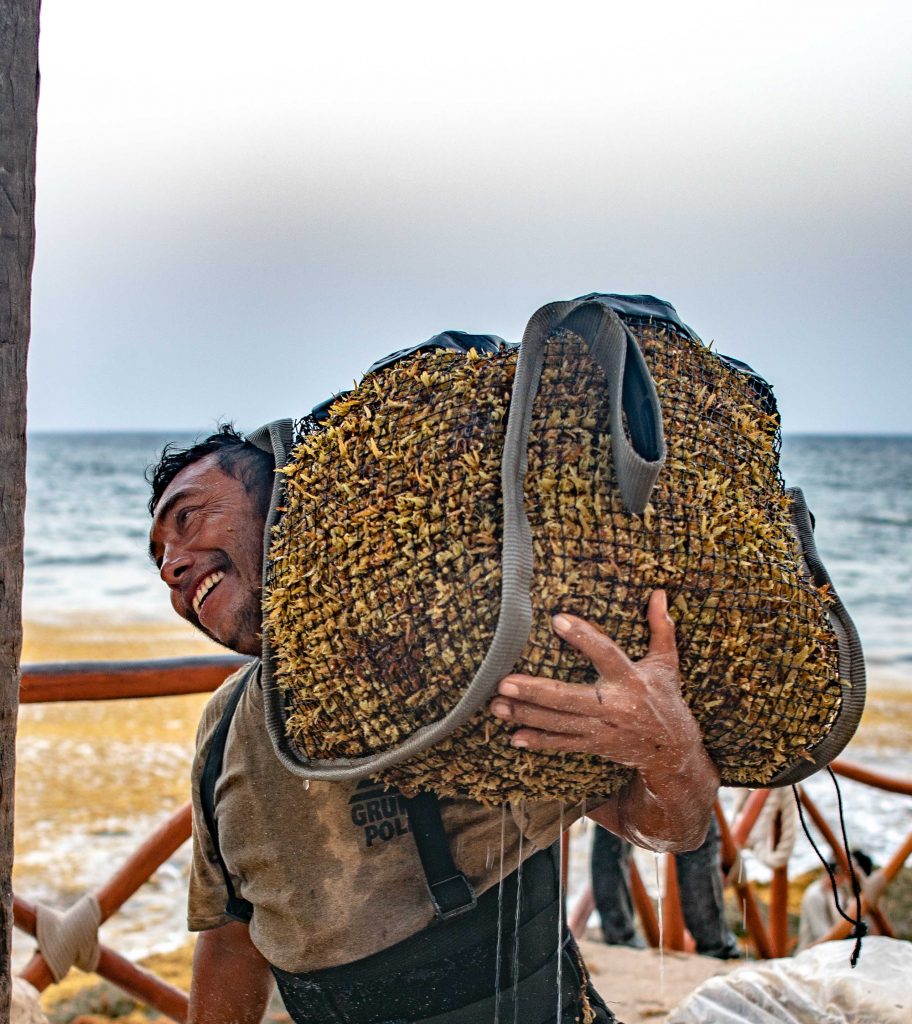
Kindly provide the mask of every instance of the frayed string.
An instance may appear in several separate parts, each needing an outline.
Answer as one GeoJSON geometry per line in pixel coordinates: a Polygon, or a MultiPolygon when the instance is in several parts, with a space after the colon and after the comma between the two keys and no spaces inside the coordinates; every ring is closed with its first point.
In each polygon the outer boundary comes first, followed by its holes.
{"type": "Polygon", "coordinates": [[[863,938],[867,933],[867,926],[861,915],[861,893],[859,884],[847,838],[841,792],[835,775],[829,767],[827,769],[833,781],[836,791],[841,833],[856,909],[855,917],[849,916],[842,908],[834,872],[829,863],[824,857],[807,827],[799,792],[796,784],[791,787],[793,792],[802,829],[814,851],[824,868],[829,879],[837,912],[842,918],[853,926],[852,937],[856,940],[850,958],[850,964],[853,969],[859,960],[863,938]]]}

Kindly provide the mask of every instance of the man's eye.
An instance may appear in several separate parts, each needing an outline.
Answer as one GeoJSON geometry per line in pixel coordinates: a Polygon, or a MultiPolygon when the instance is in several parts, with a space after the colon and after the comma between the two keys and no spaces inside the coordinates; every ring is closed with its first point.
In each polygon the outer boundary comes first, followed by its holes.
{"type": "Polygon", "coordinates": [[[176,520],[177,526],[181,529],[185,527],[191,516],[196,511],[196,507],[184,507],[177,513],[176,520]]]}

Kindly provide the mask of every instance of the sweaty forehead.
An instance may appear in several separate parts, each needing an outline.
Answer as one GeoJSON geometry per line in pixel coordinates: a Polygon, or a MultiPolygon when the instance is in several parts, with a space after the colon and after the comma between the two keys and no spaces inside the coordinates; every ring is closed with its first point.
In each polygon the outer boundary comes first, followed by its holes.
{"type": "Polygon", "coordinates": [[[182,469],[166,487],[155,510],[150,530],[150,553],[154,556],[157,535],[168,522],[177,507],[187,499],[207,500],[227,491],[244,486],[220,467],[215,454],[210,454],[182,469]]]}
{"type": "Polygon", "coordinates": [[[203,494],[223,488],[234,479],[220,467],[216,453],[211,453],[185,467],[178,472],[162,493],[154,518],[165,518],[162,514],[167,506],[172,505],[176,495],[192,492],[203,494]]]}

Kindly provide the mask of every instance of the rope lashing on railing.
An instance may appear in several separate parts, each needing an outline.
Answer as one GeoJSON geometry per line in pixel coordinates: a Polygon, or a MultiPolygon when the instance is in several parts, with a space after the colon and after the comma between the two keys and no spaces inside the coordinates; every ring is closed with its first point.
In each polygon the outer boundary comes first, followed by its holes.
{"type": "Polygon", "coordinates": [[[86,972],[93,972],[98,965],[100,954],[98,931],[101,921],[101,911],[96,897],[90,893],[83,896],[65,911],[59,911],[40,903],[36,905],[37,918],[36,937],[39,949],[57,983],[67,975],[71,967],[75,966],[86,972]]]}
{"type": "MultiPolygon", "coordinates": [[[[761,863],[774,870],[786,866],[792,854],[798,833],[798,820],[797,811],[791,794],[787,788],[771,790],[742,848],[750,851],[761,863]],[[779,821],[778,831],[776,825],[777,817],[779,821]]],[[[746,801],[746,793],[741,803],[746,801]]]]}

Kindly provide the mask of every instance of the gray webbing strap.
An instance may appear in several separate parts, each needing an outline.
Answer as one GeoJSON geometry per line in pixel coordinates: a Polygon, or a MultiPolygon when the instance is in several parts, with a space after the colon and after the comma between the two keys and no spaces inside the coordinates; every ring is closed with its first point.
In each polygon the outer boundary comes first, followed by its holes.
{"type": "MultiPolygon", "coordinates": [[[[285,731],[283,698],[273,678],[274,653],[266,632],[263,643],[263,688],[267,728],[278,757],[289,770],[308,779],[353,782],[394,766],[443,740],[468,721],[492,696],[499,681],[511,671],[525,648],[532,625],[531,588],[533,557],[531,533],[525,510],[524,493],[528,443],[534,400],[538,390],[546,343],[561,328],[581,335],[607,379],[610,405],[612,452],[619,489],[629,512],[643,511],[665,458],[661,413],[655,388],[639,348],[615,312],[595,299],[546,305],[530,319],[520,349],[512,390],[501,466],[503,509],[501,602],[495,634],[478,670],[456,705],[440,719],[416,730],[402,744],[363,757],[309,760],[302,757],[285,731]],[[630,437],[625,432],[624,397],[631,399],[627,419],[630,437]]],[[[268,432],[274,439],[277,468],[285,464],[289,449],[279,423],[252,434],[250,440],[262,444],[268,432]]],[[[267,552],[280,501],[276,497],[266,530],[267,552]]]]}
{"type": "Polygon", "coordinates": [[[856,731],[864,709],[866,690],[866,674],[861,642],[855,626],[845,607],[833,589],[829,575],[817,551],[810,512],[801,488],[786,489],[791,502],[790,511],[793,530],[799,542],[802,557],[815,586],[822,587],[829,584],[830,602],[827,606],[831,624],[837,637],[838,653],[838,665],[842,702],[833,726],[823,739],[809,751],[810,760],[803,758],[783,768],[769,783],[770,787],[788,786],[802,781],[830,763],[845,747],[856,731]]]}
{"type": "MultiPolygon", "coordinates": [[[[610,306],[595,299],[553,303],[541,308],[529,321],[520,350],[520,363],[525,358],[535,370],[536,380],[543,364],[545,343],[559,330],[567,330],[579,335],[586,341],[593,359],[604,372],[608,388],[612,454],[617,482],[626,510],[632,513],[643,513],[665,459],[666,452],[659,399],[646,362],[633,336],[610,306]]],[[[511,411],[520,386],[526,386],[524,381],[515,383],[511,400],[511,411]]]]}
{"type": "MultiPolygon", "coordinates": [[[[515,384],[508,417],[501,467],[504,502],[503,512],[501,606],[493,639],[473,679],[456,705],[440,719],[417,730],[403,742],[384,751],[362,757],[310,760],[302,757],[285,731],[283,697],[274,680],[274,653],[266,630],[263,639],[263,688],[266,724],[278,758],[290,771],[309,779],[331,781],[358,781],[420,753],[449,735],[468,720],[491,697],[498,682],[510,672],[524,649],[532,624],[530,589],[532,569],[532,540],[522,498],[526,463],[526,444],[531,420],[532,402],[538,386],[538,370],[524,370],[521,349],[516,375],[524,374],[523,400],[517,403],[515,384]]],[[[271,537],[271,522],[277,518],[275,502],[266,529],[267,547],[271,537]]],[[[276,450],[276,465],[280,468],[279,455],[276,450]]]]}

